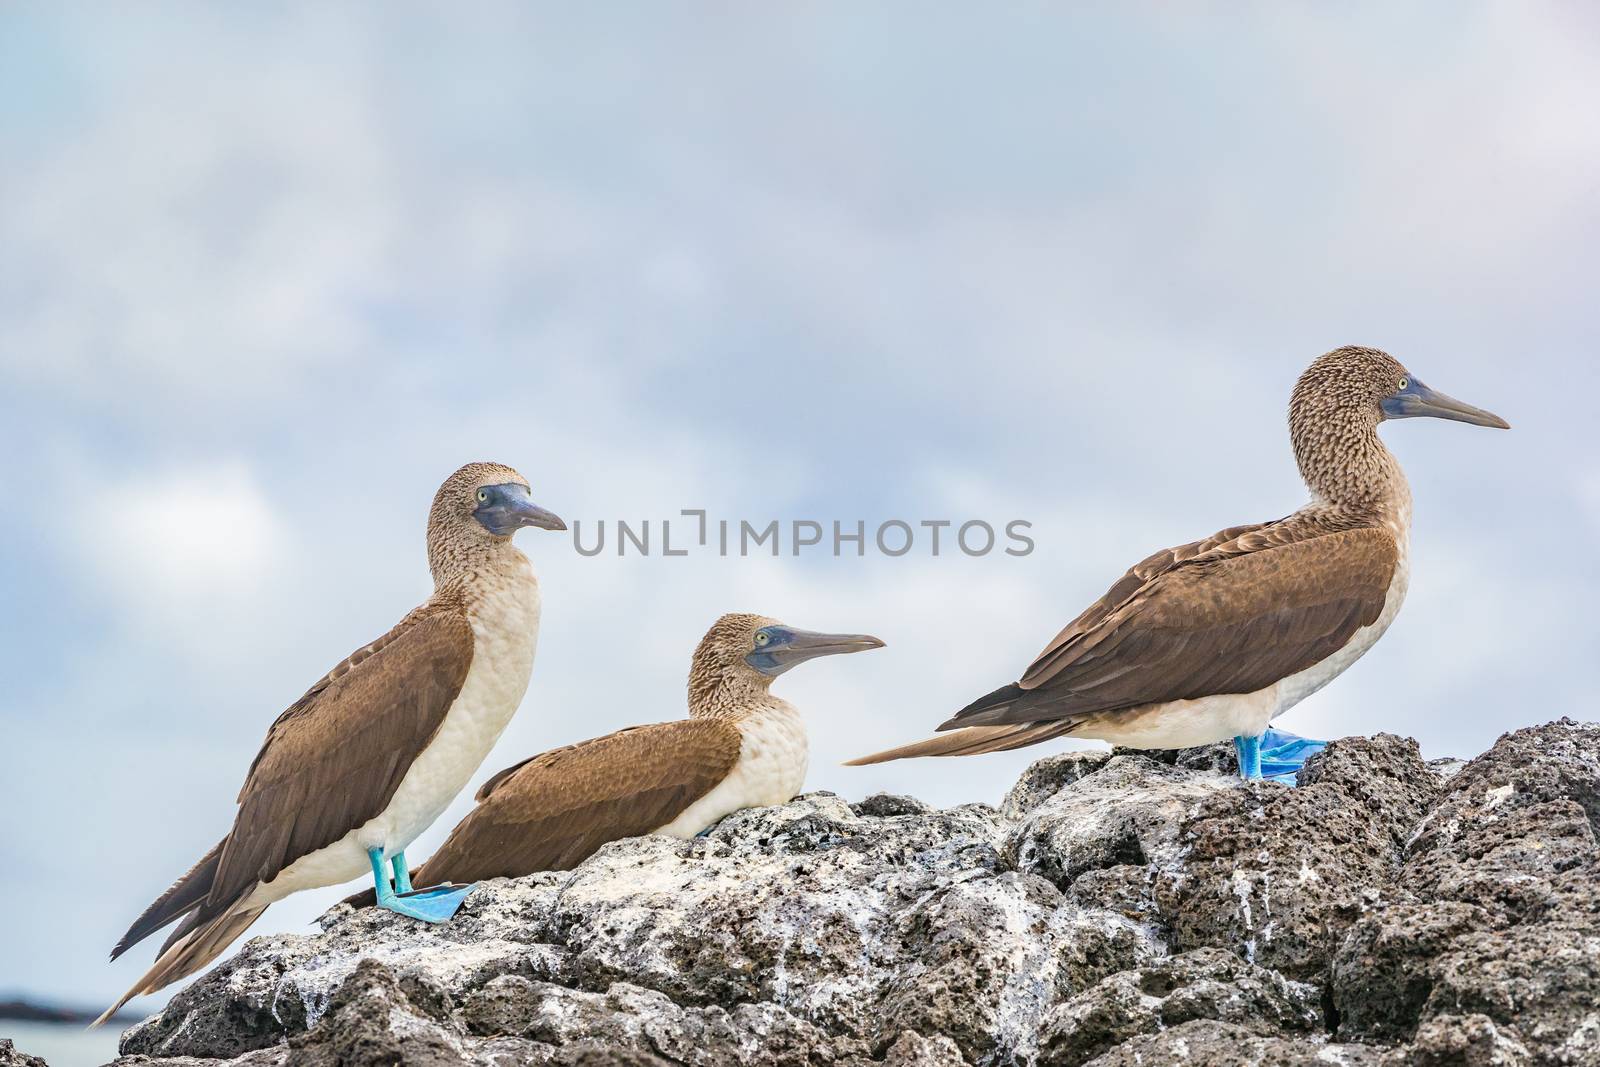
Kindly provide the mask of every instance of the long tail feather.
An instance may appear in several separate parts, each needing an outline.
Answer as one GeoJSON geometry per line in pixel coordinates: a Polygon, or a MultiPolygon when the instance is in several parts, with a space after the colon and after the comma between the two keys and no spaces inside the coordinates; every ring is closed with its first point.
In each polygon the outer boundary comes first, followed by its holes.
{"type": "Polygon", "coordinates": [[[223,846],[226,842],[226,838],[212,848],[208,853],[149,906],[136,920],[113,949],[110,958],[114,961],[131,947],[161,928],[192,911],[202,903],[210,892],[223,846]]]}
{"type": "Polygon", "coordinates": [[[1026,692],[1019,684],[1013,683],[1000,687],[971,702],[937,728],[941,732],[968,726],[981,725],[970,720],[981,716],[987,718],[1001,715],[1013,703],[1024,696],[1026,692]]]}
{"type": "Polygon", "coordinates": [[[1076,724],[1072,722],[1045,722],[1000,726],[982,726],[961,728],[923,740],[848,761],[845,766],[863,766],[907,758],[930,756],[961,756],[1008,750],[1029,746],[1070,732],[1076,724]]]}
{"type": "Polygon", "coordinates": [[[201,969],[211,962],[265,911],[265,906],[249,907],[240,903],[207,923],[196,925],[170,941],[147,972],[113,1005],[90,1025],[91,1029],[104,1024],[134,997],[154,992],[201,969]]]}

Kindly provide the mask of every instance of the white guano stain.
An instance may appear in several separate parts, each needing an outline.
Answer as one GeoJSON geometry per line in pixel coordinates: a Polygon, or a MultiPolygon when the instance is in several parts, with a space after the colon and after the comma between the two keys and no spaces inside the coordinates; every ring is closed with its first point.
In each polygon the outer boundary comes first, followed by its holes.
{"type": "Polygon", "coordinates": [[[1246,935],[1246,960],[1253,964],[1255,960],[1257,946],[1253,923],[1253,913],[1250,899],[1253,887],[1248,873],[1241,870],[1235,870],[1231,877],[1232,892],[1239,902],[1239,911],[1244,924],[1246,935]]]}

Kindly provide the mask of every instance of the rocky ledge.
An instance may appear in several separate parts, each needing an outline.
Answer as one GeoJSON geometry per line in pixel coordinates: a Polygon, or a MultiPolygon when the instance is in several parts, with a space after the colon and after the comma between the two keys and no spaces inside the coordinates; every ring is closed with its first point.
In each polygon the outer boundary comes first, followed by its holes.
{"type": "Polygon", "coordinates": [[[1034,763],[1001,804],[932,810],[912,799],[879,794],[853,806],[826,792],[733,816],[691,843],[654,837],[612,843],[575,871],[483,883],[451,924],[432,928],[383,912],[334,907],[317,934],[259,937],[122,1038],[122,1064],[194,1064],[199,1057],[245,1067],[285,1064],[795,1064],[1278,1065],[1600,1064],[1600,725],[1564,720],[1506,735],[1472,762],[1424,763],[1414,742],[1389,735],[1336,742],[1304,768],[1300,788],[1238,782],[1223,747],[1166,755],[1068,753],[1034,763]]]}

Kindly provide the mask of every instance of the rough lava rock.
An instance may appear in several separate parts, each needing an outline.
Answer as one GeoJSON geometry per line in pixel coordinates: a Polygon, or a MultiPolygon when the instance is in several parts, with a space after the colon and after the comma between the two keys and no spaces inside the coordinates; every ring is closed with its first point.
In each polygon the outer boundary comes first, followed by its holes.
{"type": "Polygon", "coordinates": [[[1306,765],[1297,788],[1236,780],[1225,746],[1176,754],[1073,752],[1038,760],[996,809],[981,804],[936,811],[911,798],[878,794],[852,806],[825,792],[732,816],[693,842],[651,836],[612,843],[574,871],[481,883],[452,923],[428,927],[386,912],[335,906],[317,934],[259,936],[123,1036],[121,1064],[262,1066],[366,1064],[639,1067],[734,1064],[948,1067],[985,1064],[1076,1065],[1600,1065],[1600,726],[1564,720],[1506,735],[1478,760],[1423,762],[1413,742],[1390,736],[1339,740],[1306,765]]]}
{"type": "Polygon", "coordinates": [[[24,1053],[14,1047],[13,1040],[8,1038],[0,1038],[0,1067],[47,1067],[46,1061],[39,1057],[24,1053]]]}

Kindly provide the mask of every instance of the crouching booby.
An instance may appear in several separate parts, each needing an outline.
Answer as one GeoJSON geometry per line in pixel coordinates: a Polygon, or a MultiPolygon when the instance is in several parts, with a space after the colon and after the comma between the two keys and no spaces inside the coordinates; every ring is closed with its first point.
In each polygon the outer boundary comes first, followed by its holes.
{"type": "MultiPolygon", "coordinates": [[[[1262,740],[1271,721],[1343,672],[1381,637],[1399,610],[1407,585],[1411,493],[1398,463],[1380,440],[1376,429],[1385,420],[1427,416],[1508,429],[1501,418],[1431,390],[1384,351],[1346,346],[1316,359],[1294,386],[1289,412],[1290,436],[1299,468],[1313,501],[1279,521],[1229,528],[1203,540],[1156,553],[1138,564],[1053,639],[1018,680],[976,700],[938,728],[947,734],[851,761],[856,766],[915,756],[954,756],[1018,748],[1061,736],[1093,738],[1143,750],[1189,747],[1234,737],[1243,777],[1262,776],[1262,740]]],[[[1322,744],[1284,734],[1289,742],[1267,753],[1270,773],[1289,774],[1322,744]]]]}
{"type": "Polygon", "coordinates": [[[137,919],[110,955],[113,960],[155,931],[182,918],[151,968],[95,1025],[105,1021],[131,998],[156,990],[205,966],[274,902],[300,890],[338,884],[371,870],[380,906],[426,921],[445,921],[458,907],[464,892],[411,896],[404,849],[440,815],[474,773],[522,701],[534,660],[541,606],[538,580],[527,558],[511,542],[520,527],[565,530],[562,519],[533,503],[526,479],[509,467],[479,462],[462,467],[443,483],[433,501],[427,529],[428,558],[435,586],[433,595],[388,632],[335,667],[274,722],[244,781],[231,831],[137,919]]]}
{"type": "MultiPolygon", "coordinates": [[[[751,614],[726,614],[716,621],[695,649],[688,681],[689,718],[629,728],[532,757],[492,775],[476,793],[477,805],[414,875],[416,885],[426,886],[573,868],[607,842],[654,832],[689,839],[738,809],[786,803],[802,789],[808,762],[807,735],[799,711],[769,691],[774,677],[811,658],[883,647],[883,641],[867,635],[814,633],[751,614]]],[[[357,907],[374,903],[371,891],[349,898],[357,907]]]]}

